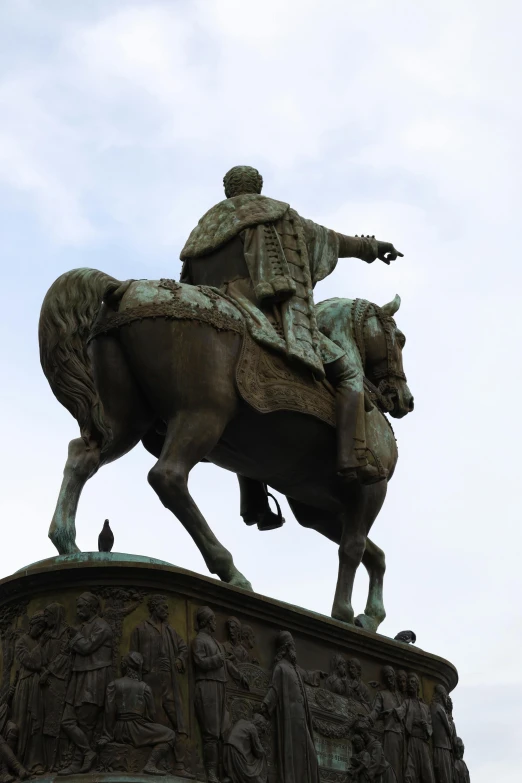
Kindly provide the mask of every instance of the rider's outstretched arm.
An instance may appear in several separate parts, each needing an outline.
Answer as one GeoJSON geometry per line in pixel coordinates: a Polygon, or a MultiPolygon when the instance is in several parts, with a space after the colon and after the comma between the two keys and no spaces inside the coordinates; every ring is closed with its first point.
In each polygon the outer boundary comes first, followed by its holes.
{"type": "Polygon", "coordinates": [[[402,253],[395,249],[392,243],[379,241],[372,236],[354,237],[337,233],[339,244],[338,258],[342,258],[351,257],[358,258],[370,264],[378,258],[388,264],[399,256],[402,257],[402,253]]]}

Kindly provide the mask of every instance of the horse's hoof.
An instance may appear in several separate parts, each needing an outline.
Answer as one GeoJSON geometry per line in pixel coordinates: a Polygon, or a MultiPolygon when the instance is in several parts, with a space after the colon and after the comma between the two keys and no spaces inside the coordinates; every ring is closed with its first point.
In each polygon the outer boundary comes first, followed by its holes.
{"type": "Polygon", "coordinates": [[[355,620],[355,625],[369,632],[376,633],[380,623],[376,619],[369,616],[365,614],[359,614],[355,620]]]}
{"type": "Polygon", "coordinates": [[[331,614],[332,618],[342,622],[349,625],[354,625],[354,611],[347,607],[341,608],[334,607],[331,614]]]}
{"type": "Polygon", "coordinates": [[[253,588],[251,584],[242,574],[238,573],[237,575],[231,578],[227,583],[231,585],[248,591],[253,593],[253,588]]]}

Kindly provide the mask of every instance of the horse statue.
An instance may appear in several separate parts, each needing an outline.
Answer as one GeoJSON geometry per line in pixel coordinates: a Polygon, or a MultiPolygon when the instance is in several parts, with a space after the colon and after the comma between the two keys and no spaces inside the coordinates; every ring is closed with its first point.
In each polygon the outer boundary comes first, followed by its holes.
{"type": "Polygon", "coordinates": [[[39,326],[41,364],[55,396],[79,422],[81,437],[70,441],[63,480],[48,535],[60,554],[77,553],[75,517],[82,488],[100,467],[128,453],[140,441],[157,459],[147,478],[161,500],[191,534],[210,572],[230,584],[252,591],[251,583],[236,569],[231,553],[219,542],[188,491],[189,471],[203,459],[284,494],[298,522],[323,534],[339,546],[339,570],[331,617],[375,632],[385,616],[383,600],[384,553],[367,536],[383,504],[398,456],[394,434],[383,410],[399,419],[414,408],[402,366],[402,350],[406,340],[392,319],[400,304],[399,296],[381,308],[364,300],[334,299],[316,305],[318,327],[351,354],[366,379],[366,438],[368,452],[384,478],[373,484],[343,483],[336,474],[335,416],[332,389],[257,345],[250,337],[240,310],[215,288],[165,281],[120,281],[100,271],[86,268],[69,271],[54,281],[43,302],[39,326]],[[355,618],[351,602],[355,572],[362,560],[369,574],[369,595],[364,613],[355,618]]]}

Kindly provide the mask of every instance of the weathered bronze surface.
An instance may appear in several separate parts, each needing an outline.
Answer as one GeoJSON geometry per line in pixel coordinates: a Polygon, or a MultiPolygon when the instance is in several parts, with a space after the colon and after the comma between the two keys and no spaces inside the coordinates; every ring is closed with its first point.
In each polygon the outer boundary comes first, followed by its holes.
{"type": "Polygon", "coordinates": [[[56,777],[135,782],[165,772],[171,780],[190,779],[244,783],[345,783],[350,780],[402,781],[445,780],[441,768],[466,781],[462,750],[452,721],[448,692],[456,686],[457,674],[451,663],[418,649],[269,598],[264,598],[178,568],[117,559],[75,561],[31,567],[0,582],[1,699],[2,737],[11,757],[0,754],[11,774],[23,776],[22,765],[43,781],[56,777]],[[409,672],[406,695],[397,690],[395,671],[402,667],[409,672]]]}

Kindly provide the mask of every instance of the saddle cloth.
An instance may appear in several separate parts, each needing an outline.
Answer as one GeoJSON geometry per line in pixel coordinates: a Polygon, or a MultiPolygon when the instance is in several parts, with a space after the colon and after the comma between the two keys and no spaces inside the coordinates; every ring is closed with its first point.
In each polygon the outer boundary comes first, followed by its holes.
{"type": "Polygon", "coordinates": [[[236,383],[241,397],[259,413],[268,413],[281,410],[293,411],[314,416],[335,428],[335,416],[334,393],[330,385],[324,382],[316,381],[311,373],[295,365],[291,366],[283,356],[261,346],[252,339],[245,330],[242,348],[236,371],[236,383]]]}

